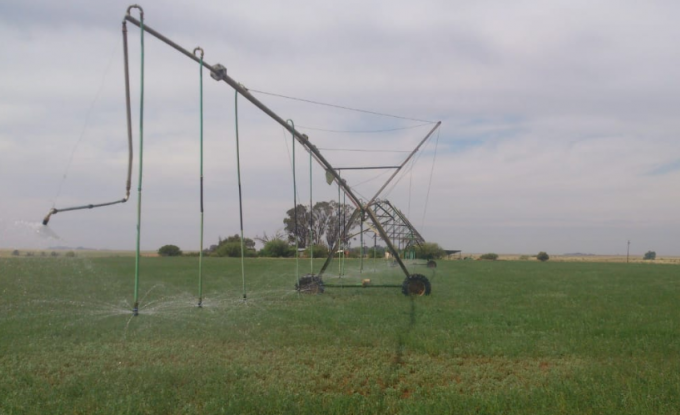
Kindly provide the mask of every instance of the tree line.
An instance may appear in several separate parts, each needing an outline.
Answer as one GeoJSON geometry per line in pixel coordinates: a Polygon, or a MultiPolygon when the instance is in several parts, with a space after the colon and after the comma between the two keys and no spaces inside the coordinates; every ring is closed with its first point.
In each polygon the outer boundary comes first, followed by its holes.
{"type": "MultiPolygon", "coordinates": [[[[283,221],[284,229],[271,235],[264,234],[253,238],[244,237],[244,257],[295,257],[295,241],[297,241],[301,256],[328,257],[329,249],[337,243],[345,247],[345,254],[350,257],[360,257],[362,253],[361,247],[351,247],[354,234],[359,226],[359,219],[350,223],[353,206],[332,201],[320,201],[313,205],[311,212],[308,206],[300,204],[286,211],[283,221]],[[262,244],[263,248],[258,251],[256,247],[256,241],[262,244]],[[312,245],[314,252],[309,252],[312,245]]],[[[220,257],[241,257],[241,236],[236,234],[224,239],[220,236],[217,243],[204,250],[204,255],[220,257]]],[[[427,243],[416,249],[416,257],[426,259],[439,259],[446,254],[438,244],[427,243]]],[[[378,245],[363,248],[363,255],[370,258],[382,258],[385,254],[385,247],[378,245]]],[[[198,257],[198,253],[183,254],[179,247],[167,245],[160,248],[158,254],[164,256],[189,255],[198,257]]]]}

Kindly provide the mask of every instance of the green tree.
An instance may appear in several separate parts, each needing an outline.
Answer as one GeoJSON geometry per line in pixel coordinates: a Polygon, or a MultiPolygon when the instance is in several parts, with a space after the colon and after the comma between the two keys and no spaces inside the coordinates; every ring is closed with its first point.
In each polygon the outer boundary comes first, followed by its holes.
{"type": "Polygon", "coordinates": [[[416,248],[416,257],[420,259],[424,259],[429,260],[442,258],[445,254],[445,251],[436,243],[429,243],[425,242],[416,248]]]}
{"type": "Polygon", "coordinates": [[[487,260],[497,260],[498,258],[498,254],[494,253],[487,253],[480,256],[480,259],[487,260]]]}
{"type": "Polygon", "coordinates": [[[350,234],[352,229],[358,225],[358,220],[351,224],[349,222],[353,210],[353,206],[348,204],[339,204],[335,201],[322,201],[316,203],[313,207],[311,215],[307,206],[299,204],[297,210],[293,208],[287,211],[283,222],[285,226],[284,230],[288,237],[289,242],[294,243],[297,235],[298,245],[301,248],[306,248],[310,243],[310,220],[312,228],[311,242],[317,245],[333,246],[340,237],[346,237],[345,243],[349,242],[347,236],[350,234]],[[297,233],[296,230],[296,215],[297,217],[297,233]]]}
{"type": "Polygon", "coordinates": [[[654,251],[649,251],[645,253],[643,259],[646,260],[655,260],[656,258],[656,252],[654,251]]]}
{"type": "Polygon", "coordinates": [[[299,203],[296,208],[289,209],[286,213],[286,216],[283,221],[285,226],[284,229],[288,236],[288,241],[294,243],[297,239],[299,248],[304,248],[307,246],[309,237],[309,215],[307,207],[299,203]]]}
{"type": "Polygon", "coordinates": [[[160,248],[159,247],[158,253],[159,255],[164,257],[171,256],[181,256],[182,252],[178,246],[174,245],[165,245],[160,248]]]}
{"type": "Polygon", "coordinates": [[[538,253],[536,257],[539,261],[544,262],[548,260],[549,260],[549,256],[546,252],[542,251],[538,253]]]}

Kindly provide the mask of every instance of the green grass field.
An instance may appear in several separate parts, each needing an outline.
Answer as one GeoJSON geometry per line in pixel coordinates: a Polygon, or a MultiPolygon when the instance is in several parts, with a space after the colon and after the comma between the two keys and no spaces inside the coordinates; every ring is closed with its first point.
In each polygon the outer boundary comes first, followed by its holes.
{"type": "MultiPolygon", "coordinates": [[[[410,299],[394,288],[351,289],[329,288],[323,296],[296,295],[293,260],[252,259],[246,263],[248,300],[242,303],[239,260],[207,258],[204,267],[205,308],[196,309],[197,258],[142,258],[140,317],[131,318],[134,258],[0,258],[0,414],[263,414],[267,413],[338,414],[378,413],[383,414],[676,414],[680,412],[680,268],[675,265],[454,261],[441,261],[435,276],[423,267],[413,269],[432,278],[432,296],[410,299]]],[[[353,260],[346,281],[357,282],[366,277],[378,283],[401,283],[400,270],[369,262],[361,277],[353,260]]],[[[308,262],[301,262],[302,273],[308,270],[308,262]]],[[[326,281],[338,282],[331,274],[326,281]]]]}

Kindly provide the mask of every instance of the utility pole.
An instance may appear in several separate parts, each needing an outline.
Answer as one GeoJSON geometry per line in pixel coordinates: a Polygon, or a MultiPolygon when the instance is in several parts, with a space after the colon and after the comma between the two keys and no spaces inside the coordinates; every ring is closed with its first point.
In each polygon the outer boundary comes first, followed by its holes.
{"type": "Polygon", "coordinates": [[[630,240],[628,240],[627,245],[627,263],[629,263],[629,252],[630,244],[630,240]]]}

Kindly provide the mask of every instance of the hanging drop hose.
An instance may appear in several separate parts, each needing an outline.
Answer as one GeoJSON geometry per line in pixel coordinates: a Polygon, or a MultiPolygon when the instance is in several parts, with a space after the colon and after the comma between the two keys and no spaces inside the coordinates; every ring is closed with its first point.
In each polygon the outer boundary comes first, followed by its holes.
{"type": "Polygon", "coordinates": [[[313,235],[313,200],[312,169],[313,163],[312,158],[312,154],[313,153],[309,152],[309,166],[310,199],[310,211],[309,234],[310,258],[310,274],[314,274],[314,267],[313,265],[314,259],[313,248],[314,250],[313,235]]]}
{"type": "Polygon", "coordinates": [[[343,206],[342,210],[343,218],[343,232],[342,239],[343,243],[342,247],[343,251],[342,258],[342,275],[345,276],[345,255],[347,234],[347,230],[346,203],[346,193],[343,192],[343,206]]]}
{"type": "Polygon", "coordinates": [[[237,171],[238,180],[239,198],[240,231],[241,233],[241,269],[243,285],[243,300],[246,301],[246,286],[245,282],[244,259],[244,242],[243,221],[242,198],[242,193],[240,169],[240,159],[239,138],[238,115],[238,98],[239,94],[237,90],[235,92],[235,120],[236,142],[237,171]]]}
{"type": "MultiPolygon", "coordinates": [[[[135,275],[133,317],[138,315],[139,302],[138,298],[139,284],[140,254],[141,228],[142,185],[143,171],[143,120],[144,98],[144,18],[143,9],[137,5],[133,5],[127,8],[127,15],[130,15],[131,9],[136,8],[140,11],[140,49],[141,53],[140,74],[140,109],[139,132],[139,156],[138,189],[137,218],[137,226],[135,266],[135,275]]],[[[131,132],[130,121],[130,108],[128,74],[127,47],[127,39],[124,29],[125,53],[125,66],[127,94],[128,100],[127,104],[128,118],[128,131],[131,132]]],[[[122,24],[125,26],[125,19],[122,24]]]]}
{"type": "MultiPolygon", "coordinates": [[[[128,202],[130,195],[133,154],[132,143],[131,111],[130,98],[130,91],[128,61],[127,34],[126,20],[122,21],[122,30],[124,51],[125,84],[126,94],[126,108],[127,124],[128,146],[128,163],[126,183],[126,190],[124,198],[110,202],[82,205],[64,208],[60,208],[52,207],[41,223],[46,226],[49,223],[51,216],[61,212],[98,208],[128,202]]],[[[142,49],[143,47],[143,9],[137,5],[133,5],[128,8],[127,13],[129,15],[132,8],[137,8],[140,12],[140,22],[142,22],[142,49]]]]}
{"type": "Polygon", "coordinates": [[[203,254],[204,232],[204,200],[203,196],[204,192],[203,183],[204,179],[203,174],[203,64],[204,50],[200,47],[196,47],[193,51],[194,55],[200,51],[199,73],[200,93],[200,240],[199,263],[199,278],[198,307],[202,309],[202,276],[203,254]]]}
{"type": "MultiPolygon", "coordinates": [[[[295,144],[296,140],[294,134],[292,137],[292,157],[293,179],[294,201],[294,226],[295,248],[295,273],[297,281],[298,295],[300,291],[299,260],[299,251],[298,253],[299,245],[297,215],[297,198],[296,179],[295,148],[295,144]]],[[[291,125],[293,129],[295,128],[293,120],[289,119],[286,122],[291,125]]]]}
{"type": "MultiPolygon", "coordinates": [[[[340,205],[341,199],[341,189],[338,185],[338,211],[337,215],[338,217],[338,223],[337,234],[338,242],[337,246],[342,250],[342,255],[344,255],[344,248],[342,248],[341,231],[341,212],[340,208],[341,204],[340,205]]],[[[342,275],[342,266],[340,254],[338,251],[338,276],[341,277],[342,275]]]]}
{"type": "Polygon", "coordinates": [[[360,275],[363,271],[364,255],[364,242],[363,235],[364,233],[363,228],[363,224],[365,220],[365,213],[362,208],[361,212],[360,221],[360,259],[361,257],[360,264],[360,275]]]}

